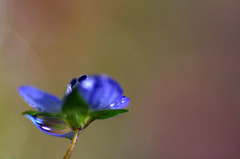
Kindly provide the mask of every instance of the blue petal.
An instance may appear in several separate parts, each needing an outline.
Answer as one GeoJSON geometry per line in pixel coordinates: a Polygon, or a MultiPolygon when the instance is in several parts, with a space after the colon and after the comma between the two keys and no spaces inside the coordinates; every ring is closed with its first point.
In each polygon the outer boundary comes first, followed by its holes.
{"type": "Polygon", "coordinates": [[[108,107],[109,105],[118,101],[122,98],[123,91],[120,85],[115,80],[110,77],[106,75],[101,74],[99,75],[94,75],[88,76],[88,78],[79,82],[78,88],[82,96],[89,105],[90,105],[91,109],[95,110],[99,110],[108,109],[108,107]]]}
{"type": "Polygon", "coordinates": [[[128,106],[129,106],[130,102],[130,98],[123,96],[122,97],[118,102],[110,104],[108,108],[111,109],[122,109],[128,106]]]}
{"type": "Polygon", "coordinates": [[[61,102],[56,96],[49,94],[46,92],[34,87],[30,86],[22,86],[19,88],[19,92],[20,94],[25,100],[27,102],[34,108],[38,109],[39,113],[40,112],[57,113],[61,111],[61,102]]]}
{"type": "Polygon", "coordinates": [[[51,135],[57,137],[62,137],[72,139],[74,135],[74,132],[72,132],[71,128],[62,120],[58,118],[49,118],[41,116],[26,115],[34,124],[36,127],[45,133],[49,135],[51,135]],[[61,128],[58,127],[62,126],[61,127],[61,128]]]}

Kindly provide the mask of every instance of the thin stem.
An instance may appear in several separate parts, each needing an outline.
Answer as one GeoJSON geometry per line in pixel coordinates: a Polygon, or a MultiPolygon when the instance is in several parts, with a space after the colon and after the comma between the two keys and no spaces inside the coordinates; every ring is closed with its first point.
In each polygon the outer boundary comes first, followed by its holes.
{"type": "Polygon", "coordinates": [[[69,147],[67,152],[65,156],[64,155],[64,159],[69,159],[74,148],[79,134],[80,130],[78,129],[74,131],[74,136],[69,147]]]}

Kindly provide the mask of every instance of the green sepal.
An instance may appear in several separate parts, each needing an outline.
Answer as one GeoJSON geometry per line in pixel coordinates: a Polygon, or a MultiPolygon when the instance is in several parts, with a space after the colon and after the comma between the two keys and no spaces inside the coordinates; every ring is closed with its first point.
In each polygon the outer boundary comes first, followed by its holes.
{"type": "Polygon", "coordinates": [[[90,116],[92,121],[98,119],[103,120],[101,119],[106,119],[114,117],[124,113],[129,112],[129,110],[127,109],[110,109],[106,110],[94,111],[90,112],[90,116]]]}
{"type": "Polygon", "coordinates": [[[37,115],[41,112],[33,111],[26,111],[21,114],[23,115],[37,115]]]}
{"type": "Polygon", "coordinates": [[[31,111],[26,111],[21,114],[23,115],[31,115],[32,116],[37,115],[46,116],[53,117],[57,117],[62,118],[61,114],[49,113],[45,112],[31,111]]]}
{"type": "Polygon", "coordinates": [[[88,105],[81,96],[77,88],[74,88],[71,93],[67,96],[65,98],[63,102],[62,113],[64,117],[72,127],[74,129],[78,129],[84,127],[84,126],[88,121],[90,117],[88,111],[89,113],[89,107],[88,105]]]}

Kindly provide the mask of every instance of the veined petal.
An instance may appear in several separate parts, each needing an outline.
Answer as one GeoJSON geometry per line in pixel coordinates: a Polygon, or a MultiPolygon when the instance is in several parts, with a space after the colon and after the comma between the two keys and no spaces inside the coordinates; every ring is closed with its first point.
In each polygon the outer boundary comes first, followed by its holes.
{"type": "Polygon", "coordinates": [[[74,134],[74,133],[70,127],[68,126],[66,122],[61,119],[57,117],[51,117],[35,115],[26,115],[34,124],[36,127],[45,133],[49,135],[51,135],[57,137],[63,137],[72,139],[74,134]]]}
{"type": "Polygon", "coordinates": [[[106,75],[101,74],[99,75],[92,75],[85,79],[79,82],[78,88],[81,94],[84,99],[89,105],[93,110],[102,110],[107,108],[110,104],[120,100],[122,96],[123,92],[123,91],[120,85],[115,80],[110,77],[106,75]]]}
{"type": "Polygon", "coordinates": [[[20,95],[24,98],[26,102],[34,108],[38,109],[39,113],[40,112],[57,113],[61,111],[61,102],[57,97],[39,89],[32,86],[21,86],[19,89],[19,91],[20,95]]]}
{"type": "Polygon", "coordinates": [[[122,97],[118,102],[110,104],[108,108],[109,109],[122,109],[128,106],[129,106],[130,102],[130,98],[123,96],[122,97]]]}

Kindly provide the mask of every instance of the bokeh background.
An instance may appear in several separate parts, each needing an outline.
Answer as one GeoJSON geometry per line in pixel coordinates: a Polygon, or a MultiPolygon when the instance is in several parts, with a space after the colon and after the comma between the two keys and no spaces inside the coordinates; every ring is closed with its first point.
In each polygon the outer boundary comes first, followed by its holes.
{"type": "Polygon", "coordinates": [[[221,1],[217,0],[185,0],[181,1],[163,0],[100,0],[91,0],[87,1],[77,0],[43,0],[39,1],[25,0],[0,0],[0,159],[57,159],[63,157],[69,145],[69,140],[46,135],[40,131],[26,118],[20,114],[26,110],[32,110],[18,94],[17,90],[20,85],[28,84],[33,85],[61,97],[65,91],[66,85],[73,77],[77,77],[82,74],[101,73],[109,74],[120,82],[124,89],[125,95],[131,97],[131,112],[119,117],[103,121],[96,121],[85,130],[80,136],[78,142],[72,155],[72,159],[240,159],[240,26],[240,1],[236,0],[221,1]]]}

